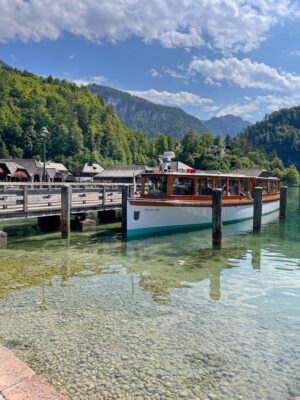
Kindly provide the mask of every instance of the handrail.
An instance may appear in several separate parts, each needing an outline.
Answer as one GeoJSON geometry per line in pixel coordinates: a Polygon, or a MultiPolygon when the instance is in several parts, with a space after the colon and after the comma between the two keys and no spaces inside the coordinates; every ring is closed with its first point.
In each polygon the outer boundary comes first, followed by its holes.
{"type": "Polygon", "coordinates": [[[7,187],[27,187],[37,186],[50,187],[61,187],[67,185],[74,187],[78,186],[83,187],[94,187],[92,186],[104,187],[102,186],[109,187],[113,186],[118,187],[130,186],[133,184],[123,183],[106,183],[90,182],[86,183],[82,182],[0,182],[0,186],[7,187]]]}

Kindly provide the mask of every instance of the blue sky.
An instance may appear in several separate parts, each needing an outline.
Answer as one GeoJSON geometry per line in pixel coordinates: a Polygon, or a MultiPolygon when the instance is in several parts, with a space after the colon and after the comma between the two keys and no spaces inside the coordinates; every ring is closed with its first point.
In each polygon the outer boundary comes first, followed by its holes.
{"type": "Polygon", "coordinates": [[[19,69],[25,69],[44,76],[52,75],[82,84],[94,82],[121,89],[161,104],[178,106],[202,119],[229,114],[237,115],[252,121],[260,120],[265,114],[283,107],[298,105],[300,101],[300,3],[292,0],[187,0],[68,0],[0,0],[0,59],[19,69]]]}

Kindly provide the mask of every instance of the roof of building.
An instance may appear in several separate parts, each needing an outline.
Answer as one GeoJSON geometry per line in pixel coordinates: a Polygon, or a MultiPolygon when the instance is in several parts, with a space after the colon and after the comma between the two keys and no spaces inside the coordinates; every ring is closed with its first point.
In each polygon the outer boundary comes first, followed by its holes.
{"type": "Polygon", "coordinates": [[[96,174],[101,173],[104,169],[103,167],[96,163],[85,163],[85,164],[77,168],[74,172],[75,173],[85,173],[96,174]]]}
{"type": "Polygon", "coordinates": [[[146,169],[147,168],[143,165],[131,165],[127,166],[115,166],[108,168],[104,170],[100,173],[94,176],[94,178],[131,178],[138,175],[142,174],[146,169]]]}
{"type": "Polygon", "coordinates": [[[46,167],[46,171],[48,176],[50,179],[54,179],[55,175],[58,173],[60,173],[60,171],[58,171],[54,168],[52,168],[46,167]]]}
{"type": "Polygon", "coordinates": [[[40,174],[44,164],[39,161],[32,159],[0,159],[0,162],[4,162],[5,163],[10,162],[14,163],[18,165],[22,168],[25,168],[29,174],[29,175],[33,176],[35,174],[40,174]]]}
{"type": "Polygon", "coordinates": [[[49,161],[46,164],[46,168],[49,169],[47,168],[55,169],[61,172],[63,171],[67,171],[67,168],[61,163],[57,163],[49,161]]]}
{"type": "Polygon", "coordinates": [[[237,174],[255,177],[265,176],[272,176],[272,174],[268,171],[262,168],[242,168],[240,169],[235,169],[230,171],[231,174],[237,174]]]}
{"type": "Polygon", "coordinates": [[[27,172],[25,168],[21,166],[14,162],[10,161],[6,161],[0,160],[0,164],[4,164],[8,170],[11,175],[13,175],[18,169],[21,170],[25,170],[27,172]]]}

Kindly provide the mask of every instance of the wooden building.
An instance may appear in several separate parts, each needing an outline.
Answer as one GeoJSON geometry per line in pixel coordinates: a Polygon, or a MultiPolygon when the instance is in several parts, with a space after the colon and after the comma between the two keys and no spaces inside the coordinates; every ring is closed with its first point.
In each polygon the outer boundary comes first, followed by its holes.
{"type": "MultiPolygon", "coordinates": [[[[43,179],[44,170],[44,166],[42,162],[34,159],[0,159],[0,163],[7,164],[9,168],[14,169],[14,165],[18,166],[20,170],[26,171],[26,174],[21,178],[23,181],[34,182],[41,182],[43,179]]],[[[72,175],[62,163],[58,163],[46,162],[46,181],[51,182],[69,182],[74,181],[74,177],[72,175]]],[[[5,168],[3,168],[2,178],[0,175],[1,180],[5,179],[9,180],[9,176],[5,178],[5,174],[9,174],[5,168]]]]}
{"type": "Polygon", "coordinates": [[[94,177],[104,171],[104,168],[99,165],[100,164],[94,163],[85,163],[85,164],[76,169],[74,172],[75,181],[80,182],[86,182],[93,181],[94,177]]]}
{"type": "Polygon", "coordinates": [[[0,181],[5,182],[29,182],[30,180],[30,176],[26,169],[23,167],[15,163],[15,162],[8,161],[6,162],[0,162],[0,181]]]}
{"type": "Polygon", "coordinates": [[[29,181],[32,182],[38,182],[42,181],[43,173],[43,163],[39,161],[32,159],[0,159],[0,162],[9,163],[14,163],[26,170],[29,175],[29,181]]]}
{"type": "Polygon", "coordinates": [[[59,163],[51,162],[50,161],[46,163],[46,168],[47,180],[51,182],[72,182],[76,179],[74,177],[62,163],[59,163]]]}
{"type": "Polygon", "coordinates": [[[231,174],[246,175],[244,176],[255,177],[271,177],[272,175],[272,173],[264,169],[260,168],[243,168],[239,169],[235,169],[230,171],[231,174]]]}
{"type": "Polygon", "coordinates": [[[108,168],[104,170],[100,173],[94,176],[94,182],[109,183],[133,183],[133,179],[135,179],[137,183],[141,174],[145,172],[147,166],[141,165],[129,165],[125,166],[115,166],[108,168]]]}

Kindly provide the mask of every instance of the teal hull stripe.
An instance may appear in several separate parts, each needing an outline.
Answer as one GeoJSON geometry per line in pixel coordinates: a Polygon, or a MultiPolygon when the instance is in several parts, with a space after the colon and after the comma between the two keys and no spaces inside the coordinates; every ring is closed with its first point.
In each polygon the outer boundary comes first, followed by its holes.
{"type": "Polygon", "coordinates": [[[137,229],[128,230],[127,232],[127,236],[134,236],[142,234],[146,234],[164,232],[169,231],[180,230],[198,228],[207,228],[211,226],[213,224],[209,223],[204,223],[206,224],[197,224],[177,225],[158,227],[153,227],[137,229]]]}

